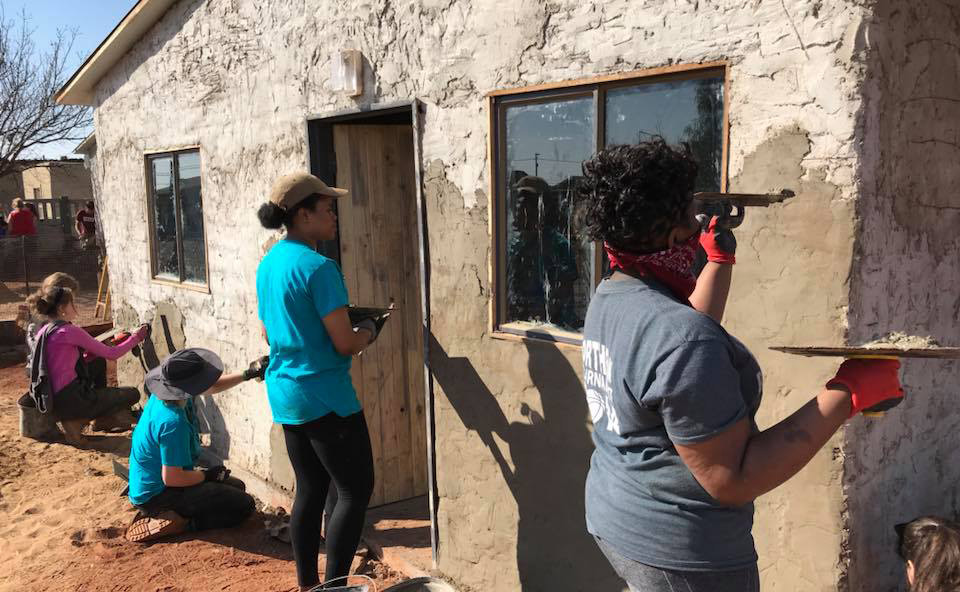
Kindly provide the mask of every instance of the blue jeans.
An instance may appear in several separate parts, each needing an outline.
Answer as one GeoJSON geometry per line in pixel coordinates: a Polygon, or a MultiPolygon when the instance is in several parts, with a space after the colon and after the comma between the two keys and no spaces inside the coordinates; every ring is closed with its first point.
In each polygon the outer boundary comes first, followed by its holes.
{"type": "Polygon", "coordinates": [[[759,592],[759,573],[756,565],[732,571],[718,571],[698,572],[669,570],[648,566],[623,556],[600,538],[595,537],[599,547],[619,576],[625,580],[632,592],[759,592]]]}

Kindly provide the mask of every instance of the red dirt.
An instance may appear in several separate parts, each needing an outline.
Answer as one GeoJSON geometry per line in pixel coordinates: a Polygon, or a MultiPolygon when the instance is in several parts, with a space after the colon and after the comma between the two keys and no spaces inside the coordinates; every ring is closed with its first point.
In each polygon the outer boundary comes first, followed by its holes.
{"type": "MultiPolygon", "coordinates": [[[[285,591],[297,589],[291,547],[268,536],[263,527],[264,515],[257,514],[239,528],[207,532],[193,538],[185,536],[147,546],[127,542],[122,535],[134,512],[127,500],[119,495],[123,482],[111,472],[113,458],[126,458],[129,450],[129,434],[92,436],[88,449],[79,450],[62,443],[41,443],[19,437],[16,400],[27,386],[22,367],[0,369],[0,592],[60,590],[85,591],[129,591],[172,592],[193,590],[246,591],[285,591]]],[[[401,580],[400,576],[381,563],[357,557],[353,568],[374,577],[380,590],[401,580]]]]}

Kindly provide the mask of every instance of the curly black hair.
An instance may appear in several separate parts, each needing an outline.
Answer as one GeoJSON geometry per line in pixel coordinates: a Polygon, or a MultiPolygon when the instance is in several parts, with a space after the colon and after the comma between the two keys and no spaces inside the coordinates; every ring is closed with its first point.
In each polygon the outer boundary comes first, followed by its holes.
{"type": "Polygon", "coordinates": [[[687,144],[672,148],[662,137],[655,137],[649,141],[634,145],[615,145],[600,151],[582,164],[583,176],[576,190],[577,218],[581,227],[589,239],[608,242],[617,247],[641,252],[651,250],[673,228],[682,223],[692,198],[698,167],[687,144]]]}

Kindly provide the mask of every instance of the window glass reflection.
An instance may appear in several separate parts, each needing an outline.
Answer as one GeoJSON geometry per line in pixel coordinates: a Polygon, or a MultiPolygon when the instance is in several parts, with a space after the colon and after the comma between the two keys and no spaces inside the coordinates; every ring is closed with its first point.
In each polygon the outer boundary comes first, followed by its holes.
{"type": "Polygon", "coordinates": [[[151,160],[151,165],[153,188],[153,200],[154,244],[156,259],[156,276],[179,280],[179,265],[177,249],[177,237],[176,208],[174,191],[173,157],[158,157],[151,160]]]}
{"type": "Polygon", "coordinates": [[[506,227],[506,275],[507,293],[506,314],[508,322],[522,322],[576,331],[581,330],[592,287],[593,244],[579,237],[573,223],[572,192],[581,173],[581,163],[595,151],[595,115],[592,97],[583,97],[544,103],[513,106],[506,109],[506,186],[503,190],[507,198],[506,227]]]}
{"type": "Polygon", "coordinates": [[[605,137],[607,145],[639,143],[659,134],[670,144],[688,143],[699,167],[696,191],[719,191],[721,186],[723,111],[723,79],[719,77],[649,84],[608,90],[606,94],[606,110],[605,137]]]}

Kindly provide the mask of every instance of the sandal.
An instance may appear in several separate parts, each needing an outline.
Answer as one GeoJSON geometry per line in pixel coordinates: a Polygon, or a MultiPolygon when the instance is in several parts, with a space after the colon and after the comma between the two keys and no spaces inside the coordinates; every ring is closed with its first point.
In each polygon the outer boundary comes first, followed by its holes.
{"type": "Polygon", "coordinates": [[[166,511],[152,517],[145,516],[139,511],[128,527],[126,533],[126,537],[130,542],[145,543],[154,541],[163,538],[183,533],[189,530],[189,520],[172,511],[166,511]]]}

